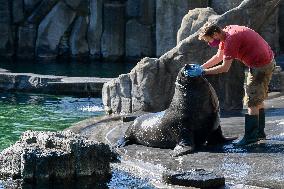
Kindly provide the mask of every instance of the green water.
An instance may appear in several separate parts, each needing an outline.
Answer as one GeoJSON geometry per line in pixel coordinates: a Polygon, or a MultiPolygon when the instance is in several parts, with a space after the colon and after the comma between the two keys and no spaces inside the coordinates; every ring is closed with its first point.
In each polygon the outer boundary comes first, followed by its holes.
{"type": "Polygon", "coordinates": [[[68,127],[73,123],[77,122],[89,117],[103,115],[103,107],[101,98],[83,98],[65,97],[46,95],[16,93],[0,93],[0,151],[17,141],[22,132],[28,130],[55,131],[62,130],[68,127]]]}

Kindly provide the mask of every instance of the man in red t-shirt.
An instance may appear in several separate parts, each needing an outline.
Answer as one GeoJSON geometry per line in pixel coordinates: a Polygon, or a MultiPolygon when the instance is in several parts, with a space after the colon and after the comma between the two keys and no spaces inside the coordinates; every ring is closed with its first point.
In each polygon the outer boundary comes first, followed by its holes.
{"type": "Polygon", "coordinates": [[[211,47],[218,47],[218,52],[214,56],[201,66],[204,70],[204,74],[207,75],[223,73],[228,71],[232,63],[233,59],[237,59],[244,63],[250,69],[247,79],[246,95],[245,102],[248,106],[248,114],[245,115],[245,134],[243,138],[235,144],[240,146],[255,142],[267,138],[264,131],[265,125],[264,100],[267,96],[268,90],[268,85],[271,79],[275,64],[274,55],[270,47],[264,39],[256,32],[248,27],[235,25],[230,25],[222,29],[216,25],[208,24],[201,29],[202,30],[198,38],[207,42],[211,47]],[[221,62],[222,60],[222,65],[216,65],[221,62]]]}

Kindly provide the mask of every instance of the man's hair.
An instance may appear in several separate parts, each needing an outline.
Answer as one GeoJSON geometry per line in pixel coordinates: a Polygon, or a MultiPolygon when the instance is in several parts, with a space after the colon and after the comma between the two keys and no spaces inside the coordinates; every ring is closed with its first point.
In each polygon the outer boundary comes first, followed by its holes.
{"type": "Polygon", "coordinates": [[[211,36],[215,33],[213,32],[221,33],[222,31],[222,29],[218,26],[214,24],[208,23],[209,24],[205,24],[201,29],[198,39],[200,40],[205,36],[211,36]]]}

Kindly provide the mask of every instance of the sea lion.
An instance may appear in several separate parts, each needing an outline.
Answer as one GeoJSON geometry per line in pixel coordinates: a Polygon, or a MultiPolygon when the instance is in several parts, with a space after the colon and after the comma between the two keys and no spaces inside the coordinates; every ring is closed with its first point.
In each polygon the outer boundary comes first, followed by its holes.
{"type": "Polygon", "coordinates": [[[220,111],[218,98],[215,91],[209,82],[202,76],[192,77],[186,76],[184,71],[195,67],[191,64],[186,64],[179,72],[175,84],[175,92],[170,105],[169,108],[161,112],[145,114],[135,119],[133,124],[126,131],[124,136],[118,141],[117,146],[120,147],[133,143],[140,144],[152,147],[165,148],[174,148],[173,156],[178,156],[190,153],[194,151],[196,146],[202,145],[206,143],[210,145],[227,142],[236,139],[235,137],[231,138],[226,138],[223,136],[220,124],[220,111]]]}

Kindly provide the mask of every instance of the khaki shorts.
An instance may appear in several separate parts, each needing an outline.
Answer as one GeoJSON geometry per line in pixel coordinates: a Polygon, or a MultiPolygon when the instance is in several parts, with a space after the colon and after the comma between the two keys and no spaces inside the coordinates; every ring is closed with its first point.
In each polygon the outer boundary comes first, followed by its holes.
{"type": "Polygon", "coordinates": [[[249,71],[247,78],[246,95],[244,100],[246,105],[249,107],[254,107],[260,105],[268,95],[268,86],[270,81],[272,77],[273,72],[275,68],[276,63],[274,59],[269,64],[263,67],[257,68],[250,68],[249,71]]]}

